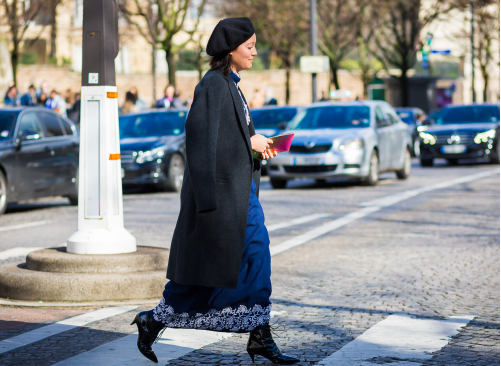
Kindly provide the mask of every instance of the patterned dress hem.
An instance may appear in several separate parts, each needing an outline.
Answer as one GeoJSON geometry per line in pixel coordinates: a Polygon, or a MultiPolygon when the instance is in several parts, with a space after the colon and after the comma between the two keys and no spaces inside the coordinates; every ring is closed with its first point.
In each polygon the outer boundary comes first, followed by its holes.
{"type": "Polygon", "coordinates": [[[238,333],[249,332],[261,326],[268,325],[270,318],[271,304],[265,307],[257,304],[248,309],[244,304],[234,308],[227,307],[220,310],[212,309],[203,314],[201,313],[191,316],[187,313],[175,313],[173,307],[165,303],[164,297],[159,304],[153,310],[153,316],[154,320],[169,328],[194,329],[238,333]]]}

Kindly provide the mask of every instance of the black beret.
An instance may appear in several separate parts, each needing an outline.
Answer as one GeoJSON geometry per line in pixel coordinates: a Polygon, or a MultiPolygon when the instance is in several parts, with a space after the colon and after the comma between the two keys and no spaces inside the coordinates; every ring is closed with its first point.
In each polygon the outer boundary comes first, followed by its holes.
{"type": "Polygon", "coordinates": [[[219,56],[227,54],[235,49],[250,38],[255,32],[253,25],[250,19],[246,17],[241,17],[239,18],[227,18],[219,22],[213,31],[208,42],[206,51],[209,56],[219,56]]]}

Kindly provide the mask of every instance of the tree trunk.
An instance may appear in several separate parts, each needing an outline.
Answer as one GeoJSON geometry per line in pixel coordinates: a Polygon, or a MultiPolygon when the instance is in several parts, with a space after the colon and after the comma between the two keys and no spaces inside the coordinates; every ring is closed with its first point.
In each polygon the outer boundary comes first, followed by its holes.
{"type": "Polygon", "coordinates": [[[484,80],[483,97],[483,101],[484,103],[488,102],[488,94],[489,78],[489,74],[486,72],[482,72],[483,80],[484,80]]]}
{"type": "Polygon", "coordinates": [[[11,63],[12,69],[14,86],[15,84],[17,87],[17,72],[19,57],[19,45],[16,43],[14,43],[14,45],[13,49],[11,53],[11,63]]]}
{"type": "Polygon", "coordinates": [[[176,68],[175,59],[174,55],[171,50],[170,47],[168,48],[164,48],[164,49],[166,53],[166,59],[168,66],[168,77],[169,85],[176,87],[176,68]]]}
{"type": "Polygon", "coordinates": [[[408,107],[409,105],[409,93],[408,80],[407,73],[406,75],[407,70],[402,70],[402,73],[399,79],[400,84],[401,98],[401,107],[408,107]]]}
{"type": "Polygon", "coordinates": [[[286,105],[289,104],[290,98],[290,67],[286,67],[286,74],[285,93],[285,103],[286,105]]]}
{"type": "Polygon", "coordinates": [[[51,22],[50,43],[50,51],[49,58],[55,58],[56,56],[56,39],[57,33],[56,12],[56,5],[54,0],[52,1],[51,2],[51,22]]]}
{"type": "Polygon", "coordinates": [[[339,90],[340,88],[337,72],[338,70],[338,65],[332,62],[332,60],[330,60],[329,65],[330,63],[331,75],[331,80],[332,84],[334,84],[336,90],[339,90]]]}

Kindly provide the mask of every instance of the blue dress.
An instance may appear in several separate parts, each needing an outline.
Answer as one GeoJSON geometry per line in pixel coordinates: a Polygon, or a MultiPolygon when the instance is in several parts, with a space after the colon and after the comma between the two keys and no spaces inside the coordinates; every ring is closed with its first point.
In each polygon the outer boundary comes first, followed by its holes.
{"type": "Polygon", "coordinates": [[[200,329],[224,332],[247,332],[265,326],[269,323],[271,306],[270,300],[271,292],[271,258],[269,248],[269,238],[267,230],[264,224],[265,219],[263,211],[256,194],[257,189],[254,180],[252,179],[244,246],[237,287],[232,289],[184,285],[171,281],[166,284],[161,301],[151,312],[154,320],[170,328],[200,329]]]}

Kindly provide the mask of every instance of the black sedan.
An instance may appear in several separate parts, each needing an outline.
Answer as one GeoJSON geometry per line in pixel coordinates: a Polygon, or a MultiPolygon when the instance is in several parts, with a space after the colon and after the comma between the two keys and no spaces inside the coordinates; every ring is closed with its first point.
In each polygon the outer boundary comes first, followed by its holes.
{"type": "Polygon", "coordinates": [[[137,186],[155,186],[163,190],[174,191],[180,191],[183,179],[185,164],[185,125],[188,109],[163,109],[159,110],[152,110],[120,116],[119,123],[122,172],[122,180],[124,187],[137,186]]]}
{"type": "Polygon", "coordinates": [[[4,213],[8,203],[50,196],[67,196],[72,204],[77,204],[78,200],[77,187],[79,140],[78,133],[73,122],[47,109],[30,107],[26,108],[0,109],[0,214],[4,213]]]}
{"type": "Polygon", "coordinates": [[[471,104],[473,105],[450,106],[443,109],[431,125],[421,127],[419,133],[421,140],[420,148],[421,152],[421,166],[432,166],[434,158],[446,158],[451,165],[457,164],[459,159],[487,158],[492,162],[499,164],[500,154],[499,136],[500,116],[500,110],[499,105],[491,104],[471,104]]]}

